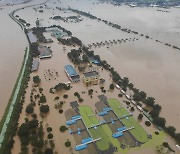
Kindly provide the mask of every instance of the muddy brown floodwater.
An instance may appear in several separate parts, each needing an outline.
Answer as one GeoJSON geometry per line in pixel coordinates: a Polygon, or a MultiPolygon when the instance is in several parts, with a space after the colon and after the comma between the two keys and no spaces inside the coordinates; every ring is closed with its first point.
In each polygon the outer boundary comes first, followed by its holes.
{"type": "Polygon", "coordinates": [[[0,4],[0,9],[0,18],[1,22],[0,27],[0,74],[0,87],[1,85],[0,94],[0,120],[1,120],[11,94],[17,78],[21,67],[24,55],[24,51],[28,44],[26,37],[21,29],[18,24],[17,24],[10,18],[8,14],[12,12],[13,10],[26,6],[34,4],[38,4],[42,2],[43,2],[43,0],[37,1],[34,0],[29,3],[11,6],[4,6],[2,8],[0,4]]]}
{"type": "MultiPolygon", "coordinates": [[[[51,0],[44,9],[44,13],[39,13],[35,7],[21,10],[15,13],[30,23],[31,27],[35,26],[35,20],[39,17],[41,26],[49,26],[53,24],[60,25],[68,30],[72,31],[73,35],[81,39],[84,44],[88,44],[97,42],[130,38],[136,38],[139,40],[131,41],[126,41],[126,43],[116,44],[101,47],[93,48],[96,54],[98,54],[116,69],[122,77],[126,76],[138,89],[145,91],[148,95],[156,98],[156,102],[160,104],[163,109],[160,115],[166,118],[168,125],[172,125],[176,127],[177,131],[180,131],[179,119],[180,117],[179,111],[180,107],[180,73],[179,71],[180,65],[179,61],[180,57],[180,52],[157,42],[153,40],[147,39],[131,34],[125,33],[108,26],[101,22],[83,17],[83,21],[78,23],[65,23],[62,21],[56,21],[49,18],[55,15],[60,15],[64,16],[73,15],[77,15],[75,13],[56,9],[56,6],[63,7],[70,7],[88,12],[102,18],[151,36],[154,38],[174,44],[178,46],[180,41],[179,33],[180,31],[179,10],[172,8],[169,13],[158,12],[155,8],[130,8],[126,6],[116,7],[110,4],[98,4],[94,1],[79,0],[77,1],[65,0],[59,1],[51,0]]],[[[27,93],[25,106],[29,103],[28,99],[31,91],[32,77],[38,74],[42,80],[41,85],[44,89],[43,93],[47,96],[47,102],[50,107],[51,111],[48,116],[43,119],[44,128],[47,123],[53,128],[53,132],[56,134],[54,138],[57,151],[61,151],[61,153],[69,153],[68,149],[64,147],[64,142],[69,138],[72,142],[72,148],[76,145],[72,135],[67,132],[63,134],[59,132],[59,127],[65,124],[66,120],[64,114],[60,114],[54,107],[54,97],[58,95],[64,100],[62,97],[63,93],[53,95],[49,93],[49,89],[60,82],[67,82],[68,78],[64,72],[64,65],[71,63],[67,58],[67,54],[72,48],[67,46],[65,52],[62,45],[58,43],[56,39],[51,37],[50,32],[43,34],[48,38],[52,38],[55,42],[49,45],[54,53],[51,59],[45,59],[40,61],[39,70],[31,74],[31,79],[27,93]],[[48,83],[44,77],[44,72],[48,69],[54,70],[59,73],[60,77],[48,83]]],[[[1,24],[0,33],[2,34],[0,37],[0,51],[2,56],[0,58],[0,83],[3,88],[0,89],[1,116],[3,113],[16,79],[19,72],[24,53],[24,50],[27,45],[26,39],[23,33],[18,26],[8,17],[8,13],[15,9],[12,5],[1,11],[0,16],[5,21],[1,24]]],[[[84,100],[83,104],[91,106],[92,109],[95,110],[94,104],[98,101],[97,95],[102,94],[98,85],[93,87],[96,92],[92,99],[87,95],[87,90],[92,87],[85,87],[82,81],[77,84],[72,84],[73,88],[66,92],[69,96],[63,108],[64,111],[70,108],[69,102],[76,100],[73,93],[77,91],[79,92],[86,91],[85,94],[81,94],[84,100]]],[[[112,81],[106,71],[100,70],[101,77],[105,78],[107,83],[105,88],[108,89],[109,85],[112,81]]],[[[20,141],[16,135],[15,144],[12,153],[20,153],[20,141]]],[[[118,98],[119,91],[115,90],[114,94],[108,91],[105,95],[109,98],[113,97],[118,98]]],[[[24,107],[19,120],[19,124],[23,123],[26,115],[24,107]]],[[[153,153],[154,149],[146,149],[146,153],[153,153]]],[[[39,106],[34,109],[39,113],[39,106]]],[[[38,119],[42,119],[38,114],[38,119]]]]}
{"type": "MultiPolygon", "coordinates": [[[[180,60],[180,52],[169,47],[167,47],[154,41],[158,39],[165,42],[171,43],[178,46],[180,42],[180,10],[174,8],[168,9],[169,13],[160,12],[155,8],[131,8],[127,6],[114,6],[110,4],[99,4],[90,2],[86,2],[83,0],[79,0],[80,5],[79,5],[73,1],[66,1],[64,5],[87,12],[89,12],[94,15],[103,19],[119,24],[124,27],[132,29],[139,32],[153,37],[155,40],[148,40],[140,37],[138,41],[124,43],[120,45],[114,45],[107,49],[106,47],[94,48],[95,53],[99,54],[101,58],[106,60],[119,72],[122,77],[127,76],[136,87],[146,92],[150,96],[155,97],[157,103],[161,105],[163,109],[161,113],[161,116],[165,117],[168,125],[172,125],[176,127],[177,131],[180,131],[180,126],[178,122],[180,117],[179,111],[180,107],[180,73],[178,70],[180,67],[179,58],[180,60]]],[[[68,28],[84,42],[88,44],[87,42],[91,43],[92,40],[99,41],[100,36],[104,34],[102,41],[112,39],[112,35],[108,33],[109,31],[102,28],[95,36],[94,32],[98,26],[94,27],[94,31],[87,27],[82,25],[78,28],[68,26],[68,28]],[[84,30],[83,35],[80,31],[84,30]]],[[[118,38],[129,38],[129,34],[117,31],[113,28],[111,28],[111,33],[114,34],[114,39],[118,38]]],[[[91,25],[94,26],[94,20],[85,20],[87,25],[91,25]]],[[[137,37],[132,35],[131,35],[131,37],[137,37]]]]}

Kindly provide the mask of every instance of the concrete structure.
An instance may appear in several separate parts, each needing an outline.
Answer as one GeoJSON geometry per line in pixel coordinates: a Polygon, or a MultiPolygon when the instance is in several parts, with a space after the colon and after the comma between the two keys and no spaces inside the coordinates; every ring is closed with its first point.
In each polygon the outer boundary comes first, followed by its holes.
{"type": "Polygon", "coordinates": [[[67,75],[70,80],[70,81],[75,82],[76,82],[80,81],[80,77],[78,73],[76,71],[72,65],[66,65],[64,68],[67,75]]]}
{"type": "Polygon", "coordinates": [[[47,58],[51,58],[52,54],[52,51],[49,47],[45,46],[40,46],[39,45],[38,50],[40,54],[39,57],[40,59],[47,58]]]}
{"type": "Polygon", "coordinates": [[[39,67],[39,59],[34,59],[33,62],[31,71],[34,72],[32,71],[37,71],[39,67]]]}
{"type": "Polygon", "coordinates": [[[85,83],[96,84],[97,84],[99,80],[99,76],[100,77],[98,72],[96,71],[91,71],[89,72],[83,73],[83,80],[85,83]]]}
{"type": "Polygon", "coordinates": [[[34,43],[37,42],[38,39],[37,38],[33,33],[34,32],[30,31],[27,33],[30,43],[34,43]]]}

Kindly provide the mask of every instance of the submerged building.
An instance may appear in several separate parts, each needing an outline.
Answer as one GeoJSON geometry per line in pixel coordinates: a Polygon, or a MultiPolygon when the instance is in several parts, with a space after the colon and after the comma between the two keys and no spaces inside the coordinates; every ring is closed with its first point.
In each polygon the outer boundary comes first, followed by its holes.
{"type": "Polygon", "coordinates": [[[33,62],[31,70],[33,73],[33,71],[37,71],[39,67],[39,59],[34,59],[33,62]]]}
{"type": "Polygon", "coordinates": [[[72,65],[66,65],[64,68],[67,75],[70,80],[70,81],[75,82],[76,82],[80,81],[80,77],[78,73],[76,71],[72,65]]]}
{"type": "Polygon", "coordinates": [[[52,54],[52,51],[49,47],[45,46],[41,46],[41,44],[38,48],[39,53],[40,53],[39,57],[40,59],[47,58],[51,58],[52,54]]]}
{"type": "Polygon", "coordinates": [[[96,71],[91,71],[83,73],[83,80],[85,83],[92,84],[97,84],[99,80],[99,76],[100,77],[98,72],[96,71]]]}

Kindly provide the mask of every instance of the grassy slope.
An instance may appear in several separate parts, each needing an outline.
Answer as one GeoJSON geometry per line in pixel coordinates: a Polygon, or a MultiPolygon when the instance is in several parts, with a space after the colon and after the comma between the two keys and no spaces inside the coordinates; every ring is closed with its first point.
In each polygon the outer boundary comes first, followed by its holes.
{"type": "MultiPolygon", "coordinates": [[[[139,124],[134,118],[132,115],[127,121],[126,117],[125,119],[122,119],[123,124],[128,128],[133,126],[136,128],[129,131],[133,134],[132,135],[139,141],[142,142],[147,142],[148,140],[147,134],[146,132],[139,124]]],[[[124,108],[119,109],[118,107],[122,105],[121,104],[118,100],[114,99],[110,99],[108,100],[109,104],[116,114],[120,117],[122,117],[124,115],[129,115],[129,112],[124,108]]]]}

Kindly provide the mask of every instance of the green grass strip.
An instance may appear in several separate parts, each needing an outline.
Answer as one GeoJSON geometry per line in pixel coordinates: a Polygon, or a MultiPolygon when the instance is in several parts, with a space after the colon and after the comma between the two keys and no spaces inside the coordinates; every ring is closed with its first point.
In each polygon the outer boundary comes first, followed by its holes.
{"type": "MultiPolygon", "coordinates": [[[[111,133],[107,135],[106,131],[108,126],[106,127],[102,126],[98,126],[97,129],[92,128],[90,129],[89,130],[90,134],[92,135],[93,139],[101,138],[102,139],[96,142],[96,143],[99,149],[103,151],[103,150],[107,150],[109,147],[109,146],[111,143],[109,136],[109,135],[112,136],[112,133],[111,133]]],[[[80,112],[80,116],[81,115],[84,122],[87,127],[89,127],[93,125],[99,124],[99,122],[96,116],[88,116],[94,114],[90,107],[88,106],[80,106],[79,108],[80,112]]]]}
{"type": "MultiPolygon", "coordinates": [[[[148,141],[148,137],[146,132],[143,128],[143,127],[139,125],[139,123],[135,120],[133,116],[129,117],[127,120],[126,118],[122,119],[123,124],[128,128],[130,127],[134,127],[135,128],[129,131],[132,133],[132,134],[138,141],[143,142],[143,143],[148,141]]],[[[124,108],[117,108],[123,105],[117,100],[112,98],[113,99],[109,99],[108,102],[111,107],[116,114],[120,117],[123,117],[125,115],[129,115],[129,112],[124,108]]]]}

